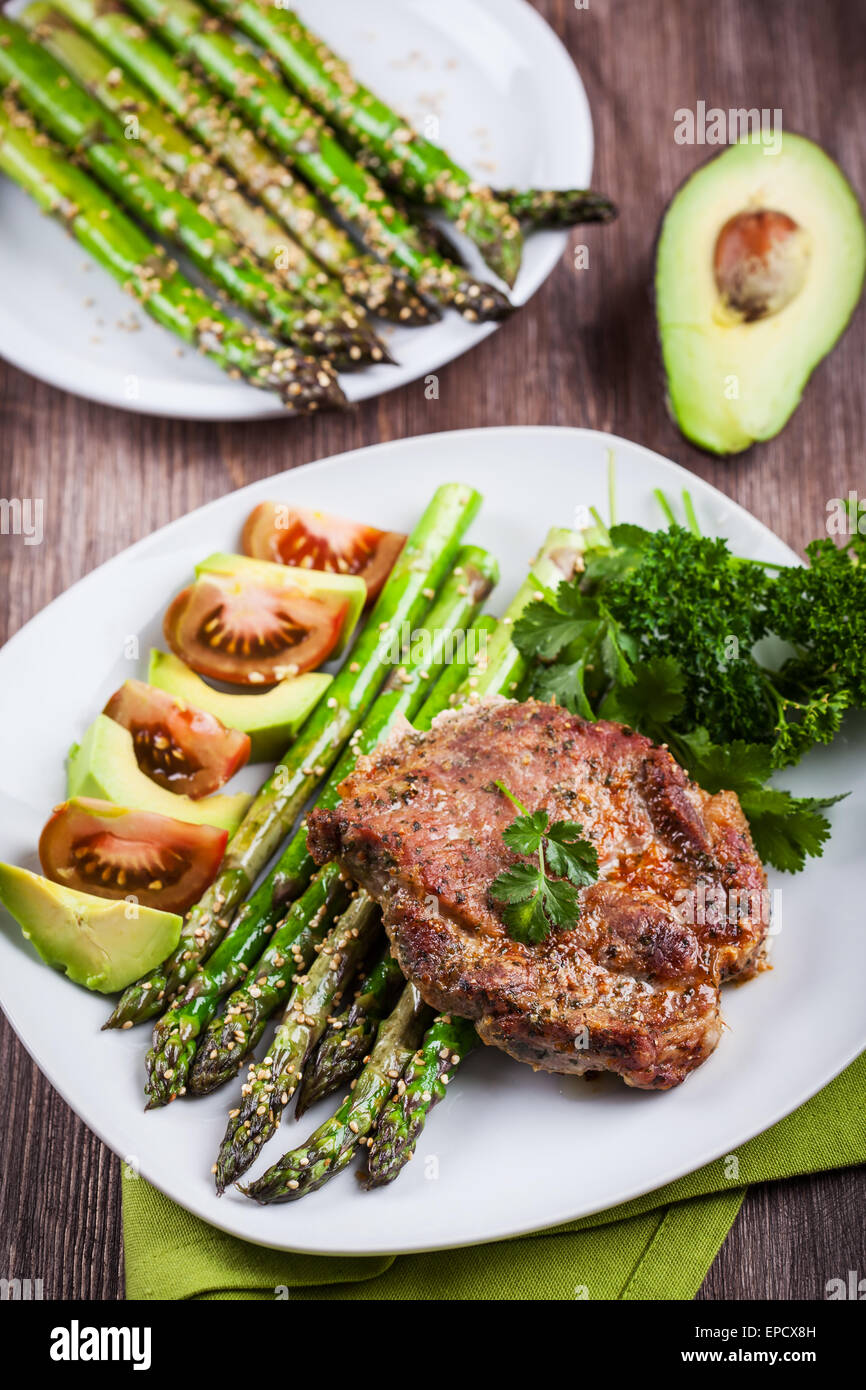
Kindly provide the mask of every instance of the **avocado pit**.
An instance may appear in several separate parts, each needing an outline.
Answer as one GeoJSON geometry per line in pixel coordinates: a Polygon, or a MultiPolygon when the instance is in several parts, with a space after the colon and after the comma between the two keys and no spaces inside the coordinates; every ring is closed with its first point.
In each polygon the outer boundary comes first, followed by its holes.
{"type": "Polygon", "coordinates": [[[719,232],[714,249],[714,270],[715,280],[725,314],[745,322],[754,322],[779,312],[797,296],[805,284],[810,256],[809,237],[803,228],[786,214],[772,210],[743,211],[729,219],[719,232]]]}

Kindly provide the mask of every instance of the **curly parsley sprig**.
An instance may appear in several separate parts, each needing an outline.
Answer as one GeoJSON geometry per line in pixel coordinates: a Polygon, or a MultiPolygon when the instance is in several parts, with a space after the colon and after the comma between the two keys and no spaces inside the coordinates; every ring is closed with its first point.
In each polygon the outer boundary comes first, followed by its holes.
{"type": "Polygon", "coordinates": [[[724,540],[702,537],[691,501],[685,493],[688,528],[678,526],[668,501],[659,495],[670,528],[652,532],[631,524],[593,527],[583,573],[530,605],[514,629],[514,644],[536,665],[532,693],[586,719],[609,718],[629,725],[669,747],[691,776],[709,792],[723,788],[738,792],[760,856],[782,870],[800,870],[808,855],[820,855],[830,826],[822,812],[831,801],[797,797],[767,784],[774,770],[796,763],[811,747],[834,739],[847,709],[866,706],[866,539],[856,526],[844,545],[821,539],[807,547],[807,567],[767,564],[731,554],[724,540]],[[763,640],[770,637],[787,644],[787,660],[765,664],[763,640]]]}
{"type": "Polygon", "coordinates": [[[556,928],[564,930],[574,927],[579,917],[578,888],[598,881],[598,855],[591,842],[583,837],[583,825],[569,821],[550,823],[548,813],[544,809],[529,813],[500,780],[496,785],[521,814],[501,833],[504,843],[516,853],[535,858],[536,863],[519,863],[501,873],[490,886],[490,896],[503,906],[502,916],[513,939],[529,945],[540,943],[556,928]]]}

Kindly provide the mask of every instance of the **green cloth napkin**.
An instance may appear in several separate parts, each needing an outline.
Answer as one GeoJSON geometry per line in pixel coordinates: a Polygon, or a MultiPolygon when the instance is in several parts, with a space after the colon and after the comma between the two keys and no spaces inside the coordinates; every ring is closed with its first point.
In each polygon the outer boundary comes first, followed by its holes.
{"type": "Polygon", "coordinates": [[[221,1233],[185,1211],[142,1180],[124,1173],[123,1202],[127,1299],[273,1299],[279,1287],[292,1299],[482,1300],[539,1299],[692,1299],[703,1281],[734,1220],[750,1184],[866,1162],[866,1052],[824,1090],[791,1115],[735,1151],[736,1167],[728,1155],[673,1183],[619,1207],[529,1236],[482,1246],[412,1256],[330,1257],[290,1254],[257,1247],[221,1233]]]}

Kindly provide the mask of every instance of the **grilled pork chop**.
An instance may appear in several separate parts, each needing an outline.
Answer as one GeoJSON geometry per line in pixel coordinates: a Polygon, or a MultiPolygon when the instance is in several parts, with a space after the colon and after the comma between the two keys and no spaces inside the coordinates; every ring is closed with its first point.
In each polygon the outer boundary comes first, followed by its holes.
{"type": "Polygon", "coordinates": [[[385,924],[400,966],[432,1006],[473,1019],[483,1040],[538,1068],[564,1073],[611,1070],[635,1087],[666,1089],[678,1084],[713,1051],[721,1033],[719,986],[723,980],[752,974],[760,965],[766,928],[766,878],[737,797],[728,791],[711,796],[691,782],[667,750],[616,723],[588,723],[553,705],[496,701],[438,717],[429,733],[406,732],[365,757],[341,787],[343,800],[334,810],[316,810],[310,816],[309,845],[319,863],[335,858],[383,907],[385,924]],[[580,891],[580,918],[573,929],[554,931],[538,946],[512,940],[488,889],[498,874],[520,859],[504,845],[501,832],[517,814],[495,781],[500,780],[528,810],[545,809],[551,820],[577,820],[598,851],[599,881],[580,891]]]}

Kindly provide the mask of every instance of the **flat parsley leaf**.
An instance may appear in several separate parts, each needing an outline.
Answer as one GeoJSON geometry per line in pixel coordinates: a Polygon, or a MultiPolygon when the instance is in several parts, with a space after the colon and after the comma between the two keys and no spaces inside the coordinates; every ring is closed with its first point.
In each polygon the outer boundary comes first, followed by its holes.
{"type": "Polygon", "coordinates": [[[501,873],[496,879],[491,888],[491,893],[497,901],[506,904],[520,903],[532,896],[544,883],[537,866],[520,863],[501,873]]]}
{"type": "Polygon", "coordinates": [[[538,668],[534,682],[533,692],[537,698],[547,702],[553,700],[570,712],[590,722],[595,722],[595,716],[586,689],[586,658],[581,658],[572,663],[559,663],[538,668]]]}
{"type": "Polygon", "coordinates": [[[518,816],[513,823],[502,832],[502,837],[505,844],[519,854],[530,855],[537,854],[542,837],[547,833],[549,821],[547,814],[543,809],[532,813],[518,816]]]}
{"type": "Polygon", "coordinates": [[[592,843],[583,837],[582,825],[569,821],[559,821],[552,825],[546,835],[545,858],[549,868],[558,878],[565,878],[578,887],[594,883],[598,877],[598,862],[597,853],[592,843]]]}
{"type": "Polygon", "coordinates": [[[831,831],[830,823],[821,811],[845,798],[796,798],[789,792],[772,786],[740,792],[740,802],[749,822],[756,851],[761,859],[784,871],[799,872],[804,868],[806,856],[820,856],[831,831]]]}
{"type": "Polygon", "coordinates": [[[685,679],[679,662],[671,656],[658,656],[639,663],[633,668],[633,681],[628,687],[615,686],[600,705],[600,716],[657,735],[661,727],[681,713],[685,703],[684,695],[685,679]]]}
{"type": "Polygon", "coordinates": [[[514,627],[514,640],[522,654],[546,661],[554,660],[573,642],[585,640],[588,633],[597,623],[598,615],[596,602],[583,598],[576,584],[562,583],[556,593],[548,592],[528,605],[514,627]]]}
{"type": "Polygon", "coordinates": [[[551,930],[551,926],[545,911],[545,901],[542,893],[536,893],[532,898],[503,907],[502,917],[509,929],[509,934],[513,939],[528,945],[537,944],[544,940],[551,930]]]}
{"type": "Polygon", "coordinates": [[[553,928],[567,929],[574,926],[579,916],[578,888],[595,882],[598,877],[597,853],[592,843],[583,837],[581,825],[570,821],[559,821],[551,825],[546,811],[527,812],[502,783],[496,784],[521,813],[502,833],[503,842],[518,854],[537,857],[534,863],[519,863],[502,872],[490,886],[490,898],[503,905],[502,916],[513,939],[528,944],[536,944],[544,940],[553,928]]]}

